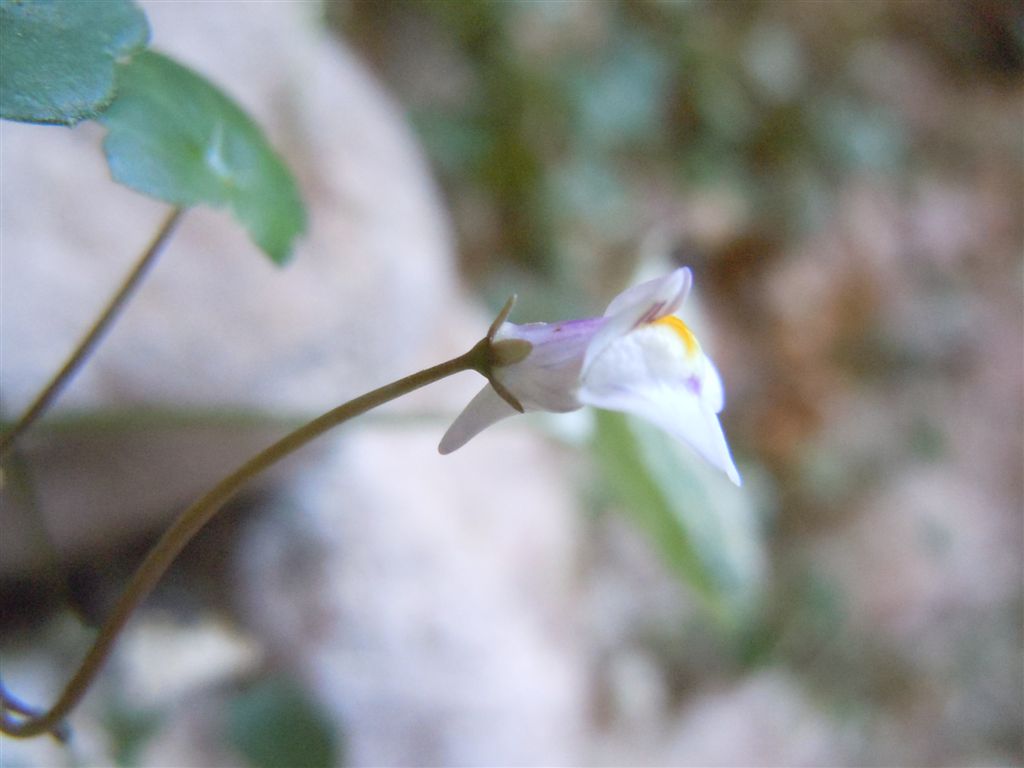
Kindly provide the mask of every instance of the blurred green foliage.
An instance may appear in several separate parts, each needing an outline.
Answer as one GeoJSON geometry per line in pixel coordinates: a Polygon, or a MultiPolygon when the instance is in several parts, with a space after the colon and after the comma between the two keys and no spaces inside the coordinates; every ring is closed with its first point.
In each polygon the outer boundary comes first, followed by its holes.
{"type": "Polygon", "coordinates": [[[651,210],[668,194],[722,186],[738,197],[750,213],[749,229],[789,232],[815,226],[827,212],[836,179],[857,169],[895,168],[909,159],[906,137],[888,107],[864,98],[847,72],[833,65],[843,57],[826,57],[812,30],[789,22],[796,12],[779,3],[766,8],[745,3],[659,2],[539,3],[485,2],[469,4],[440,0],[428,3],[354,2],[331,5],[334,21],[386,72],[406,104],[451,197],[468,270],[484,284],[503,281],[509,268],[535,278],[539,290],[563,297],[594,291],[593,279],[579,280],[579,267],[602,267],[602,261],[625,257],[626,267],[607,267],[609,281],[620,285],[629,272],[637,242],[658,222],[651,210]],[[451,84],[426,83],[402,66],[411,58],[402,42],[414,29],[422,52],[419,60],[434,65],[430,74],[451,84]]]}
{"type": "Polygon", "coordinates": [[[617,413],[598,410],[594,450],[601,477],[633,521],[649,535],[671,569],[684,579],[725,627],[743,630],[754,616],[763,578],[764,556],[760,526],[749,497],[718,473],[698,465],[701,460],[677,441],[645,422],[617,413]]]}
{"type": "Polygon", "coordinates": [[[227,739],[240,753],[251,768],[331,768],[342,763],[341,746],[330,722],[320,711],[301,686],[281,677],[262,678],[232,700],[228,708],[227,739]]]}
{"type": "Polygon", "coordinates": [[[119,697],[108,706],[103,722],[110,739],[112,752],[118,766],[134,766],[140,763],[141,754],[149,741],[159,730],[164,721],[165,713],[161,711],[141,708],[126,701],[119,697]]]}

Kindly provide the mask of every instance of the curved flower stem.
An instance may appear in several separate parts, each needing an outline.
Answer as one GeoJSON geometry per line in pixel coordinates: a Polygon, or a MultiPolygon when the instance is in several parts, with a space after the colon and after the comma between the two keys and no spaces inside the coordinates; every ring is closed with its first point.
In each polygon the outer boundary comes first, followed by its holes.
{"type": "Polygon", "coordinates": [[[474,370],[489,375],[492,354],[490,339],[485,338],[463,355],[381,387],[341,405],[290,433],[242,465],[184,511],[154,546],[132,577],[89,651],[53,706],[43,714],[35,714],[0,687],[0,703],[3,707],[0,731],[14,737],[28,737],[58,730],[63,719],[81,700],[109,654],[118,635],[137,606],[151,591],[181,550],[247,481],[331,428],[362,414],[369,410],[438,380],[465,370],[474,370]]]}
{"type": "Polygon", "coordinates": [[[108,329],[161,251],[184,213],[183,209],[175,208],[164,221],[154,238],[88,332],[82,339],[61,368],[14,425],[0,436],[0,459],[6,454],[13,442],[33,424],[48,408],[77,371],[108,329]]]}

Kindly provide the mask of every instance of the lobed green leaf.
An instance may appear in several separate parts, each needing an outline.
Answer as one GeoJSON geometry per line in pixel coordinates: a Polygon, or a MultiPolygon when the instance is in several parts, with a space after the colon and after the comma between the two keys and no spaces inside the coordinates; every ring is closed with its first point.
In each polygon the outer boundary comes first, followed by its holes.
{"type": "Polygon", "coordinates": [[[119,69],[117,98],[98,120],[109,129],[103,145],[114,180],[138,191],[178,206],[208,205],[227,208],[245,226],[254,242],[278,265],[288,259],[297,236],[305,230],[306,215],[294,178],[253,121],[230,99],[201,76],[161,54],[147,50],[119,69]]]}
{"type": "Polygon", "coordinates": [[[149,41],[149,29],[144,13],[129,0],[104,0],[100,2],[86,2],[82,0],[0,0],[0,118],[27,122],[72,125],[82,120],[94,117],[110,104],[115,95],[115,69],[118,62],[142,50],[149,41]]]}

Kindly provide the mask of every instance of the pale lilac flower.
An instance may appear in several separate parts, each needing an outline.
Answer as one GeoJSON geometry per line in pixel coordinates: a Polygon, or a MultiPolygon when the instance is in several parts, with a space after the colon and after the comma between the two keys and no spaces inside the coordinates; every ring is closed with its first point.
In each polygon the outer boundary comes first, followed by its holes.
{"type": "MultiPolygon", "coordinates": [[[[662,278],[652,280],[624,291],[611,302],[603,316],[557,323],[502,324],[492,338],[495,344],[508,340],[526,341],[530,352],[516,362],[493,368],[493,378],[528,411],[568,412],[587,405],[633,414],[649,421],[684,442],[739,485],[740,479],[717,416],[724,406],[724,391],[719,373],[686,324],[675,315],[692,287],[691,271],[683,267],[662,278]]],[[[518,412],[489,382],[455,420],[438,446],[442,455],[456,450],[488,426],[518,412]]]]}

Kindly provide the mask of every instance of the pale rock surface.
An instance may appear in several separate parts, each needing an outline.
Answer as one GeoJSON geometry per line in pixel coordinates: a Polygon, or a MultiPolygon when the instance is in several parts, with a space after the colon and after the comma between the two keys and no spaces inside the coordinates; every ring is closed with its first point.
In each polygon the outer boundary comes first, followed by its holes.
{"type": "Polygon", "coordinates": [[[791,673],[782,669],[769,668],[746,677],[696,688],[681,706],[665,706],[655,663],[638,655],[627,662],[634,669],[621,671],[631,678],[630,686],[644,685],[647,697],[654,691],[657,706],[642,719],[619,718],[594,741],[587,764],[607,766],[640,765],[663,766],[757,766],[785,768],[858,764],[849,756],[858,739],[856,728],[837,728],[811,692],[803,689],[791,673]]]}
{"type": "Polygon", "coordinates": [[[578,762],[587,706],[584,644],[573,603],[577,512],[562,472],[564,458],[528,430],[510,423],[449,458],[436,455],[436,429],[356,428],[350,440],[335,444],[323,461],[305,469],[251,535],[239,564],[242,589],[256,633],[271,639],[271,647],[288,658],[342,723],[351,765],[563,765],[578,762]]]}
{"type": "Polygon", "coordinates": [[[732,766],[748,764],[753,758],[759,766],[798,767],[848,764],[841,756],[849,751],[844,737],[824,714],[812,695],[802,689],[791,676],[782,671],[768,669],[721,690],[703,692],[683,711],[675,724],[663,764],[678,766],[732,766]]]}

